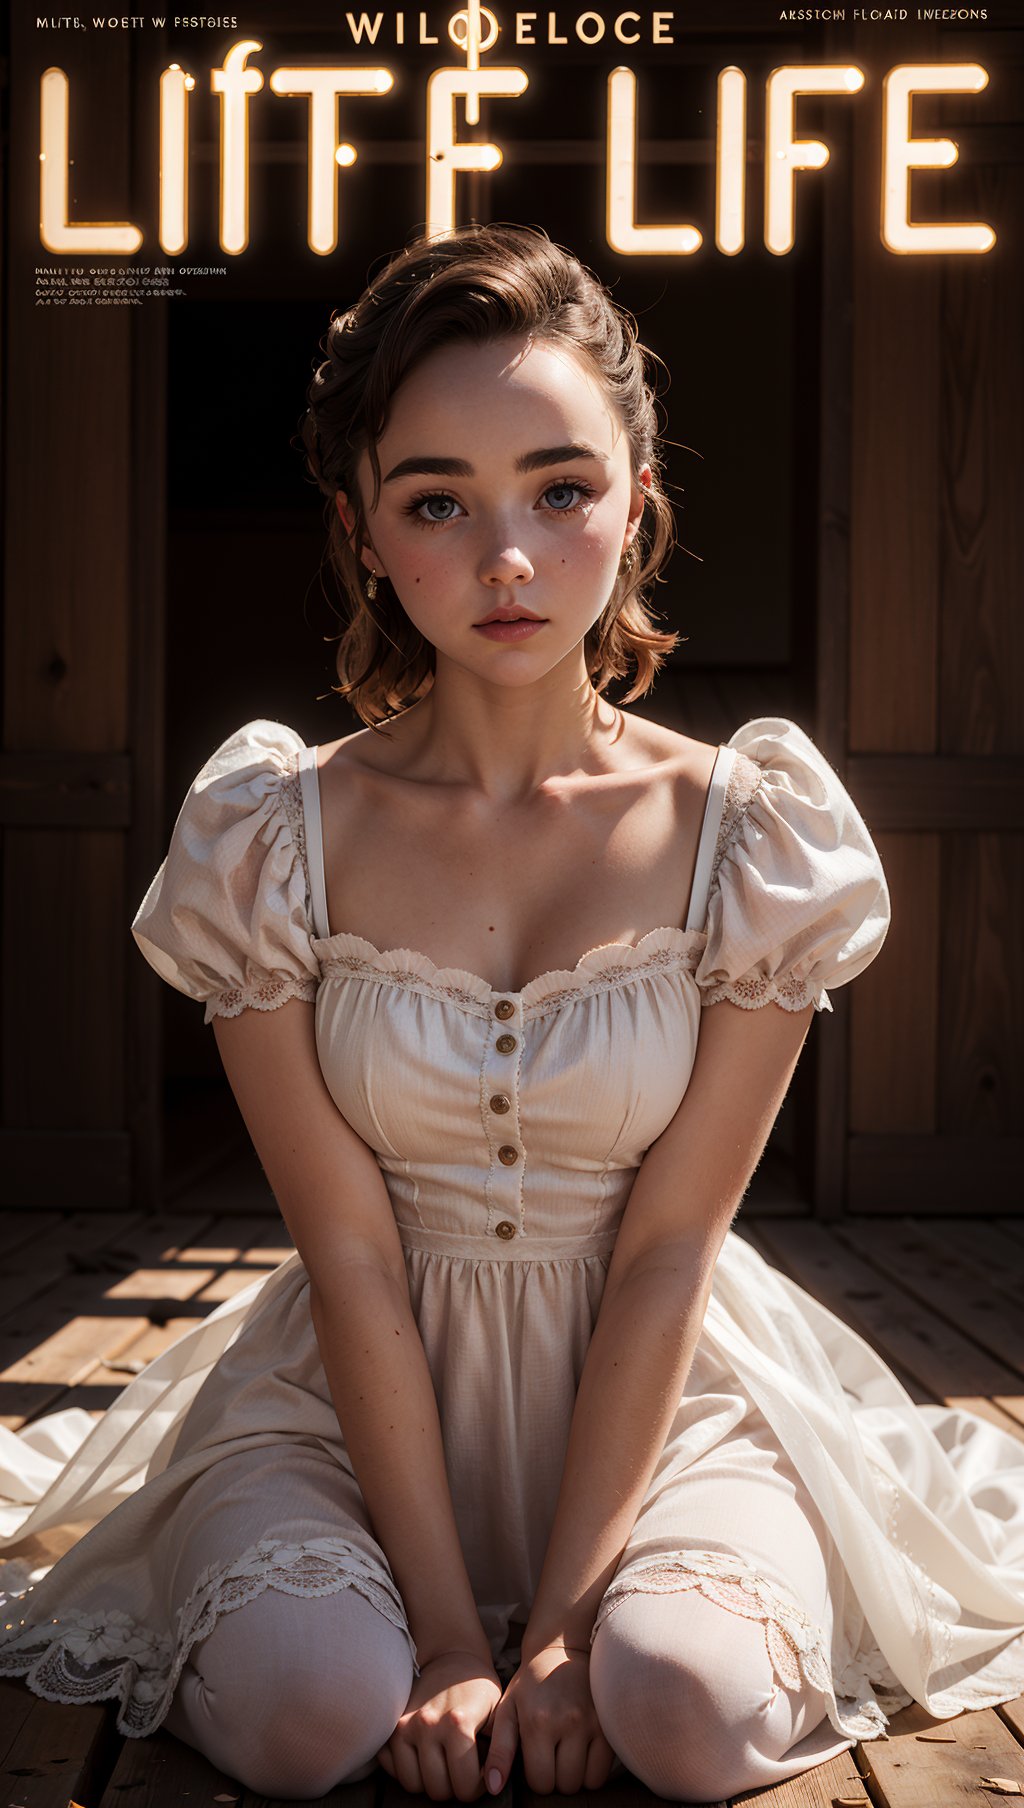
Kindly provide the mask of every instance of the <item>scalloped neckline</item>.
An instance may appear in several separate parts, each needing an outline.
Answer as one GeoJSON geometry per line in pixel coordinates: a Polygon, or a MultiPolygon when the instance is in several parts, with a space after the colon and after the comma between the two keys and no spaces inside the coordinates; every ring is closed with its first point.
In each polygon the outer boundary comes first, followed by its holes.
{"type": "Polygon", "coordinates": [[[707,931],[676,926],[655,926],[633,942],[613,941],[587,949],[570,968],[550,968],[533,977],[522,988],[496,988],[472,970],[436,964],[426,953],[403,946],[382,950],[368,939],[350,931],[336,931],[326,937],[311,937],[313,950],[335,951],[335,945],[347,944],[350,950],[385,973],[413,963],[418,974],[435,986],[468,989],[486,1003],[503,998],[531,1002],[556,987],[577,984],[584,978],[597,977],[610,966],[638,966],[653,942],[662,947],[677,945],[679,954],[688,954],[706,943],[707,931]],[[596,968],[587,966],[596,959],[613,953],[625,959],[599,962],[596,968]]]}

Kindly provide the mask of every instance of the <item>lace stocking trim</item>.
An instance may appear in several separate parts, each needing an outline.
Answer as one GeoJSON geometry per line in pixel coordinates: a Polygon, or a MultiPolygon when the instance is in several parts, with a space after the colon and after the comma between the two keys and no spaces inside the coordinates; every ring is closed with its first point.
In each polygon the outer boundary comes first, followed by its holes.
{"type": "Polygon", "coordinates": [[[777,1696],[780,1684],[792,1690],[808,1684],[826,1696],[830,1722],[848,1738],[884,1737],[887,1717],[866,1682],[853,1699],[843,1696],[844,1706],[840,1708],[825,1636],[804,1611],[769,1579],[732,1552],[683,1549],[624,1572],[607,1587],[591,1632],[591,1644],[607,1616],[627,1598],[637,1593],[676,1593],[694,1588],[727,1611],[763,1624],[767,1652],[777,1679],[770,1700],[777,1696]]]}
{"type": "Polygon", "coordinates": [[[605,1591],[591,1634],[591,1644],[603,1620],[628,1597],[637,1593],[675,1593],[695,1589],[730,1612],[763,1623],[767,1650],[777,1677],[786,1688],[798,1689],[804,1680],[825,1693],[831,1692],[831,1667],[823,1635],[803,1610],[778,1590],[774,1584],[732,1553],[686,1549],[648,1564],[629,1569],[605,1591]]]}
{"type": "MultiPolygon", "coordinates": [[[[303,1541],[261,1540],[236,1559],[212,1565],[202,1572],[178,1614],[175,1637],[144,1627],[117,1609],[90,1616],[76,1610],[38,1626],[22,1620],[0,1621],[0,1676],[22,1676],[31,1690],[46,1700],[69,1704],[92,1703],[114,1697],[120,1702],[116,1729],[126,1737],[146,1737],[160,1724],[168,1710],[183,1667],[194,1644],[210,1635],[220,1615],[242,1607],[270,1587],[305,1598],[329,1595],[351,1587],[408,1636],[415,1675],[420,1675],[415,1648],[400,1596],[387,1576],[356,1546],[337,1536],[303,1541]]],[[[9,1598],[9,1607],[29,1595],[9,1598]]]]}

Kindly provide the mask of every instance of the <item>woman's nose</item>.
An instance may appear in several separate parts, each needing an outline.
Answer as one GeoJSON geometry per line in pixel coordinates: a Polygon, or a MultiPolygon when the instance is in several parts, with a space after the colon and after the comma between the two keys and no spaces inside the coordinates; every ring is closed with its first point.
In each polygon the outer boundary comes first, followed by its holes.
{"type": "Polygon", "coordinates": [[[495,586],[518,582],[530,582],[534,575],[534,569],[524,550],[517,546],[507,544],[502,547],[499,543],[482,557],[477,573],[483,583],[495,586]]]}

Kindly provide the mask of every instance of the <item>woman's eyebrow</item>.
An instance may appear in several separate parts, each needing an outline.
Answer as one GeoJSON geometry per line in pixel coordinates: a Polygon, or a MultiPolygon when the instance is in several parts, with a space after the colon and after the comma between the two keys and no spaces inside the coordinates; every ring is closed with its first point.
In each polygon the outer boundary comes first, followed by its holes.
{"type": "MultiPolygon", "coordinates": [[[[579,459],[591,459],[606,463],[608,455],[587,443],[582,442],[541,449],[523,454],[515,460],[515,471],[524,473],[579,459]]],[[[471,477],[475,475],[474,468],[463,459],[414,455],[399,462],[382,481],[387,483],[409,474],[444,476],[471,477]]]]}

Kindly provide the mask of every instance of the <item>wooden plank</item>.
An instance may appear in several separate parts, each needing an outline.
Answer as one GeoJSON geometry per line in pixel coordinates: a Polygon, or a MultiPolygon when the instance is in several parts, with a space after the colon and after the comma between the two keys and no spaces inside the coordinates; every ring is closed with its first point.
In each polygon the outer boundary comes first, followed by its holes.
{"type": "Polygon", "coordinates": [[[937,1042],[940,957],[939,891],[940,845],[935,835],[877,835],[876,843],[888,881],[894,911],[882,953],[851,989],[851,1089],[850,1128],[856,1134],[933,1133],[936,1127],[937,1042]]]}
{"type": "MultiPolygon", "coordinates": [[[[132,752],[132,818],[125,845],[126,918],[133,913],[163,858],[167,656],[166,635],[167,544],[168,341],[169,325],[166,310],[145,308],[136,315],[131,347],[132,515],[128,715],[127,740],[132,752]]],[[[151,985],[152,972],[141,958],[134,960],[126,938],[125,1087],[125,1123],[132,1140],[133,1204],[148,1212],[159,1211],[164,1147],[162,1021],[164,988],[151,985]]],[[[133,111],[134,169],[142,169],[153,150],[141,111],[133,111]]]]}
{"type": "Polygon", "coordinates": [[[847,761],[845,782],[872,831],[906,832],[939,831],[1020,830],[1024,825],[1024,762],[1017,756],[933,754],[856,754],[847,761]]]}
{"type": "Polygon", "coordinates": [[[933,1246],[954,1251],[967,1273],[1024,1309],[1024,1240],[1013,1236],[1013,1221],[963,1218],[916,1220],[916,1225],[933,1246]]]}
{"type": "Polygon", "coordinates": [[[958,1255],[911,1222],[901,1221],[889,1223],[881,1236],[876,1227],[849,1221],[836,1227],[836,1235],[874,1268],[896,1282],[911,1297],[934,1309],[956,1328],[1020,1376],[1019,1391],[1024,1395],[1024,1315],[964,1266],[958,1255]]]}
{"type": "Polygon", "coordinates": [[[32,1209],[20,1210],[8,1209],[0,1212],[0,1257],[4,1258],[5,1266],[12,1252],[17,1249],[26,1251],[29,1245],[34,1244],[41,1250],[45,1247],[46,1239],[55,1232],[64,1221],[60,1212],[45,1212],[32,1209]]]}
{"type": "Polygon", "coordinates": [[[1018,1422],[1024,1424],[1024,1390],[1019,1377],[918,1301],[912,1299],[871,1265],[859,1259],[834,1231],[806,1223],[788,1225],[779,1220],[765,1220],[758,1229],[766,1244],[797,1281],[866,1338],[888,1364],[900,1363],[936,1398],[954,1406],[977,1394],[987,1396],[1018,1422]]]}
{"type": "MultiPolygon", "coordinates": [[[[1019,1129],[1020,1075],[1024,1068],[1024,962],[1007,956],[1019,941],[1019,926],[1024,916],[1024,835],[952,834],[944,843],[942,880],[943,934],[938,1083],[939,1117],[945,1132],[999,1142],[1019,1129]]],[[[1019,1169],[1016,1187],[1008,1197],[1019,1199],[1019,1169]]],[[[967,1197],[978,1197],[976,1187],[967,1197]]]]}
{"type": "Polygon", "coordinates": [[[852,1135],[849,1147],[850,1174],[849,1197],[850,1212],[864,1215],[914,1212],[926,1216],[942,1213],[961,1217],[971,1200],[984,1199],[987,1216],[1015,1214],[1024,1162],[1024,1138],[1017,1135],[923,1135],[903,1133],[887,1135],[852,1135]]]}
{"type": "MultiPolygon", "coordinates": [[[[264,1217],[249,1220],[155,1219],[137,1221],[133,1234],[81,1258],[86,1272],[66,1274],[0,1321],[0,1421],[13,1431],[31,1419],[69,1404],[100,1409],[111,1403],[130,1377],[205,1316],[176,1310],[184,1302],[212,1307],[249,1284],[261,1272],[257,1264],[225,1267],[249,1256],[247,1245],[255,1242],[269,1248],[264,1217]],[[151,1269],[135,1265],[156,1256],[162,1265],[151,1269]],[[236,1240],[229,1243],[222,1233],[227,1227],[236,1240]],[[179,1245],[173,1239],[183,1231],[187,1241],[179,1245]],[[95,1312],[101,1300],[105,1315],[95,1312]]],[[[261,1264],[269,1272],[276,1261],[261,1264]]]]}
{"type": "MultiPolygon", "coordinates": [[[[10,1304],[0,1325],[0,1405],[3,1423],[11,1430],[62,1405],[109,1405],[129,1379],[120,1362],[143,1365],[197,1322],[197,1315],[178,1311],[183,1303],[213,1305],[216,1299],[241,1290],[260,1269],[231,1269],[226,1291],[217,1292],[217,1266],[194,1262],[202,1247],[187,1241],[210,1232],[216,1250],[230,1261],[240,1253],[239,1244],[221,1244],[217,1219],[142,1219],[116,1242],[110,1236],[105,1249],[64,1249],[78,1261],[78,1271],[50,1276],[51,1284],[38,1286],[38,1276],[10,1276],[9,1297],[22,1286],[22,1305],[10,1304]],[[103,1382],[103,1393],[92,1387],[88,1397],[80,1390],[97,1381],[103,1382]],[[149,1268],[136,1265],[156,1257],[161,1266],[149,1268]],[[184,1232],[186,1244],[174,1242],[184,1232]]],[[[261,1236],[262,1219],[246,1225],[246,1241],[261,1236]]]]}
{"type": "Polygon", "coordinates": [[[131,817],[131,762],[126,754],[93,751],[40,750],[30,753],[0,753],[0,822],[1,826],[92,827],[126,827],[131,817]]]}
{"type": "Polygon", "coordinates": [[[113,1720],[109,1704],[56,1704],[33,1693],[21,1679],[0,1678],[0,1773],[5,1789],[4,1801],[14,1808],[68,1808],[69,1802],[92,1804],[121,1738],[113,1732],[113,1720]]]}
{"type": "MultiPolygon", "coordinates": [[[[937,739],[938,526],[941,491],[939,478],[940,260],[885,257],[866,235],[858,235],[852,282],[853,339],[850,660],[850,751],[932,752],[937,739]],[[913,422],[913,432],[896,430],[896,424],[913,422]]],[[[881,192],[880,142],[867,109],[855,112],[853,158],[864,193],[881,192]]],[[[919,24],[886,27],[886,53],[893,60],[928,60],[939,51],[937,29],[919,24]]],[[[876,27],[862,22],[853,31],[854,60],[871,67],[877,52],[876,27]]]]}
{"type": "MultiPolygon", "coordinates": [[[[630,1773],[626,1772],[611,1778],[601,1789],[594,1791],[583,1790],[568,1798],[581,1808],[654,1808],[662,1798],[653,1796],[646,1786],[630,1773]]],[[[517,1756],[511,1779],[514,1795],[516,1808],[551,1808],[552,1796],[534,1793],[527,1785],[523,1774],[520,1752],[517,1756]]],[[[708,1808],[729,1808],[724,1797],[720,1802],[708,1804],[708,1808]]],[[[382,1808],[398,1808],[397,1804],[382,1804],[382,1808]]],[[[486,1797],[482,1800],[500,1799],[486,1797]]]]}
{"type": "Polygon", "coordinates": [[[934,1719],[916,1702],[891,1719],[886,1740],[863,1741],[857,1750],[880,1804],[887,1808],[952,1808],[961,1804],[989,1808],[1002,1799],[982,1788],[981,1777],[996,1775],[1024,1783],[1024,1752],[1007,1726],[993,1710],[969,1711],[943,1721],[934,1719]],[[918,1734],[938,1734],[941,1739],[919,1738],[918,1734]]]}
{"type": "Polygon", "coordinates": [[[204,1219],[181,1219],[175,1227],[174,1220],[133,1218],[117,1211],[77,1211],[42,1244],[29,1244],[12,1252],[0,1278],[0,1330],[11,1310],[21,1313],[29,1302],[72,1274],[121,1275],[136,1265],[138,1249],[161,1249],[161,1262],[174,1262],[178,1237],[199,1237],[204,1227],[204,1219]]]}
{"type": "Polygon", "coordinates": [[[145,1804],[147,1808],[179,1808],[182,1801],[191,1802],[197,1808],[214,1808],[213,1798],[218,1794],[231,1794],[240,1808],[265,1798],[253,1796],[232,1778],[194,1748],[159,1727],[149,1738],[125,1740],[95,1808],[124,1808],[125,1803],[145,1804]]]}
{"type": "MultiPolygon", "coordinates": [[[[851,1750],[775,1786],[746,1792],[731,1799],[730,1808],[750,1804],[752,1808],[834,1808],[837,1802],[850,1802],[858,1804],[858,1808],[871,1808],[871,1803],[856,1762],[855,1751],[851,1750]]],[[[655,1808],[658,1798],[648,1797],[648,1808],[655,1808]]]]}
{"type": "Polygon", "coordinates": [[[41,1249],[38,1244],[26,1243],[15,1248],[5,1260],[3,1273],[0,1277],[0,1325],[8,1312],[22,1308],[27,1301],[67,1274],[75,1258],[102,1250],[104,1246],[131,1234],[147,1222],[143,1218],[123,1213],[76,1213],[63,1218],[61,1225],[50,1232],[41,1249]]]}
{"type": "MultiPolygon", "coordinates": [[[[940,724],[943,749],[987,755],[1024,751],[1024,729],[1019,702],[1024,682],[1024,637],[1019,600],[1024,591],[1024,520],[1013,482],[992,481],[994,473],[1024,470],[1024,339],[1018,327],[1024,312],[1024,259],[1019,233],[1005,234],[984,282],[958,258],[940,260],[942,289],[940,373],[941,540],[940,724]]],[[[1018,163],[995,168],[972,155],[957,179],[965,219],[1020,219],[1024,205],[1024,171],[1018,163]]]]}
{"type": "MultiPolygon", "coordinates": [[[[132,1207],[131,1150],[129,1136],[120,1129],[66,1129],[13,1128],[0,1130],[0,1206],[19,1208],[58,1209],[72,1199],[78,1209],[129,1211],[132,1207]]],[[[70,1061],[71,1044],[79,1050],[90,1045],[80,1018],[60,1040],[70,1061]]],[[[64,1084],[75,1097],[79,1085],[71,1068],[62,1066],[54,1078],[54,1089],[64,1084]]],[[[7,1059],[17,1059],[19,1043],[13,1028],[6,1044],[7,1059]]],[[[117,999],[111,998],[104,1007],[116,1015],[117,999]]],[[[4,907],[8,912],[17,907],[8,894],[4,907]]],[[[84,877],[74,883],[87,885],[95,882],[84,877]]],[[[58,1007],[54,1016],[64,1022],[58,1007]]],[[[102,1046],[96,1058],[105,1058],[102,1046]]],[[[80,1064],[83,1072],[90,1064],[80,1064]]]]}
{"type": "MultiPolygon", "coordinates": [[[[849,304],[854,282],[853,171],[858,161],[853,152],[854,123],[850,111],[837,109],[833,190],[820,218],[821,272],[817,487],[816,519],[809,537],[817,537],[814,638],[815,739],[840,776],[844,774],[849,742],[849,672],[851,604],[851,469],[854,366],[853,324],[849,304]]],[[[817,1037],[813,1052],[814,1103],[813,1204],[815,1216],[828,1220],[843,1210],[847,1181],[846,1151],[850,1053],[846,1018],[841,1011],[830,1035],[817,1037]]],[[[825,26],[825,40],[830,52],[842,60],[841,29],[825,26]]]]}
{"type": "MultiPolygon", "coordinates": [[[[973,1412],[994,1425],[1003,1432],[1024,1442],[1024,1422],[1014,1418],[984,1395],[966,1395],[946,1400],[924,1385],[889,1353],[884,1358],[897,1379],[917,1404],[940,1403],[952,1404],[973,1412]]],[[[787,1274],[846,1322],[853,1322],[837,1289],[828,1285],[808,1284],[803,1267],[797,1263],[800,1273],[794,1272],[782,1253],[777,1254],[748,1222],[736,1227],[739,1234],[745,1237],[772,1266],[787,1274]]],[[[868,1337],[875,1347],[879,1347],[873,1338],[868,1337]]]]}

